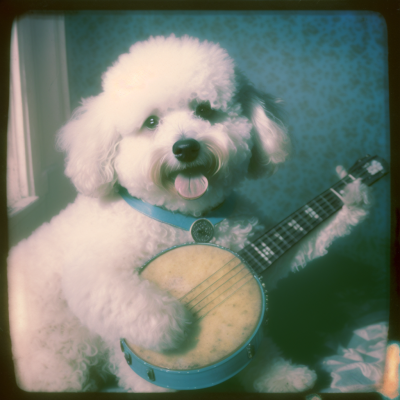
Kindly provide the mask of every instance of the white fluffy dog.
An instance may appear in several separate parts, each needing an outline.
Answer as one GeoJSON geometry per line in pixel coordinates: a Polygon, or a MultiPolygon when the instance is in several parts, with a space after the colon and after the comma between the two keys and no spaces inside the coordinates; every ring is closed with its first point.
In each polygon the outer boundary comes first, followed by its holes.
{"type": "MultiPolygon", "coordinates": [[[[166,390],[141,379],[128,366],[120,349],[119,339],[123,337],[136,344],[159,351],[179,347],[191,322],[191,315],[178,301],[141,277],[135,270],[159,252],[172,246],[193,241],[188,231],[151,219],[129,206],[114,189],[117,183],[126,188],[132,196],[165,209],[198,217],[221,204],[236,186],[247,177],[256,177],[273,172],[288,156],[290,143],[279,113],[279,101],[258,91],[235,69],[233,61],[219,45],[187,37],[172,37],[156,37],[134,45],[103,75],[103,93],[85,100],[59,134],[59,147],[67,152],[66,171],[80,193],[75,202],[10,251],[8,271],[10,323],[16,374],[20,387],[29,391],[69,391],[96,390],[99,382],[109,374],[116,374],[120,386],[129,391],[144,392],[166,390]]],[[[323,255],[334,238],[345,234],[366,215],[367,192],[358,180],[348,186],[344,207],[313,234],[305,239],[282,260],[270,284],[313,258],[323,255]]],[[[305,366],[296,366],[280,358],[278,349],[266,338],[254,361],[238,375],[248,390],[264,392],[299,391],[312,387],[317,376],[305,366]]],[[[237,252],[256,230],[257,219],[240,199],[233,214],[217,225],[213,242],[237,252]]]]}

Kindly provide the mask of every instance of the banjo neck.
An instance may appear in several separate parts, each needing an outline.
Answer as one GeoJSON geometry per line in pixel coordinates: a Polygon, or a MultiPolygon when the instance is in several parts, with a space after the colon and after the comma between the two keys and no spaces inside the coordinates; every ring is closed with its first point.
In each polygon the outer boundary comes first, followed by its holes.
{"type": "Polygon", "coordinates": [[[342,197],[346,185],[359,178],[367,185],[371,185],[388,173],[387,163],[377,156],[367,156],[357,161],[346,176],[331,187],[297,210],[275,226],[252,242],[240,251],[238,253],[253,269],[257,274],[261,274],[298,242],[315,228],[339,210],[343,205],[342,197]]]}

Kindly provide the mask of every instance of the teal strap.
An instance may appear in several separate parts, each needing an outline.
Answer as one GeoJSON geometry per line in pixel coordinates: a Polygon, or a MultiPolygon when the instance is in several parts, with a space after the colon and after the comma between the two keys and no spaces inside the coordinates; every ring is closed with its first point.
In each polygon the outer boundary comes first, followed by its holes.
{"type": "MultiPolygon", "coordinates": [[[[180,212],[172,212],[158,206],[152,205],[130,195],[125,187],[119,186],[118,191],[122,198],[132,207],[141,213],[155,220],[189,231],[193,223],[199,219],[204,219],[204,216],[197,218],[179,213],[180,212]]],[[[234,191],[223,203],[216,208],[212,210],[207,214],[206,219],[214,225],[217,224],[226,218],[233,212],[235,204],[235,199],[236,197],[234,191]]]]}

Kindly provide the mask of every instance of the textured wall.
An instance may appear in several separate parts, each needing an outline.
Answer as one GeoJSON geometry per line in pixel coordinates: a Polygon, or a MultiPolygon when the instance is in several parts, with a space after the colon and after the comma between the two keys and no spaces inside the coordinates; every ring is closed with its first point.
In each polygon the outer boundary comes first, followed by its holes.
{"type": "MultiPolygon", "coordinates": [[[[368,153],[389,157],[389,122],[388,99],[387,44],[385,20],[378,14],[359,12],[188,12],[126,12],[77,12],[66,16],[67,42],[71,103],[72,109],[78,105],[81,98],[98,94],[101,89],[101,74],[122,53],[128,51],[130,45],[151,35],[187,34],[219,43],[226,48],[237,64],[255,84],[285,101],[290,131],[295,145],[295,154],[271,179],[247,182],[241,188],[264,209],[265,213],[277,222],[335,182],[334,166],[341,164],[348,168],[360,157],[368,153]]],[[[353,254],[383,267],[387,267],[389,228],[389,177],[375,185],[376,204],[368,221],[354,231],[353,235],[334,244],[334,249],[353,254]]]]}

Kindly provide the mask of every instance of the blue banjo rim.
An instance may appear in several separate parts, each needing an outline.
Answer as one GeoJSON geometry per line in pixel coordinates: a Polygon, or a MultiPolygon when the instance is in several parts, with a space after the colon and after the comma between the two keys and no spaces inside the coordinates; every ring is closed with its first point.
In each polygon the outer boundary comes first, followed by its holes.
{"type": "MultiPolygon", "coordinates": [[[[121,339],[121,343],[126,350],[140,363],[156,370],[167,373],[172,372],[180,373],[184,376],[196,374],[212,370],[229,362],[245,349],[254,339],[258,333],[264,320],[266,309],[266,303],[265,296],[266,292],[261,283],[259,278],[255,272],[241,256],[229,249],[212,243],[199,243],[191,242],[174,246],[159,253],[138,269],[140,273],[155,259],[170,251],[180,247],[194,245],[198,246],[200,245],[216,247],[231,253],[241,261],[250,271],[257,282],[260,290],[262,307],[258,323],[252,334],[242,346],[230,355],[216,363],[199,369],[183,370],[163,368],[152,364],[145,361],[136,355],[128,346],[125,339],[121,339]]],[[[249,361],[242,366],[234,373],[215,382],[201,386],[197,386],[196,389],[198,389],[216,385],[225,381],[243,369],[251,360],[250,358],[249,361]]],[[[159,385],[157,386],[170,387],[165,385],[159,385]]],[[[152,382],[156,385],[158,383],[152,382]]]]}

